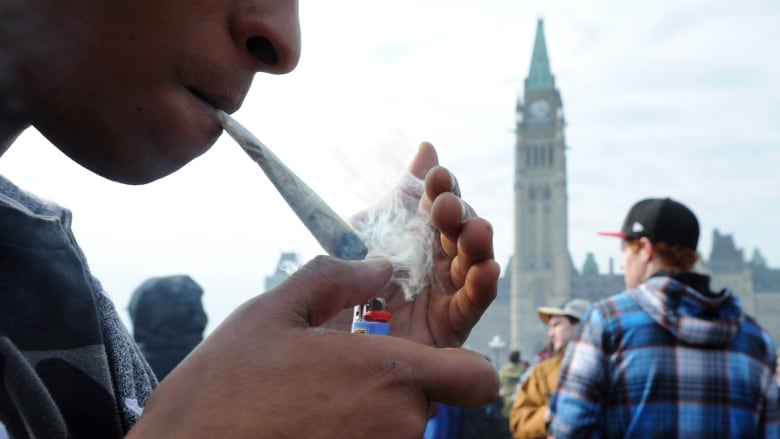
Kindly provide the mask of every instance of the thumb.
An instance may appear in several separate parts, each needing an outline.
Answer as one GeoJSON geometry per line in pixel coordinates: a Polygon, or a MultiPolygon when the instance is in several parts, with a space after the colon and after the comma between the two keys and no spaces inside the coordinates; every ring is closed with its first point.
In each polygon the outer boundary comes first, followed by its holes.
{"type": "Polygon", "coordinates": [[[418,151],[408,167],[409,172],[416,177],[420,179],[424,179],[428,171],[435,166],[438,165],[438,156],[435,149],[431,143],[427,142],[422,142],[419,146],[418,151]]]}
{"type": "Polygon", "coordinates": [[[373,258],[363,261],[347,261],[328,256],[319,256],[300,268],[281,284],[262,296],[269,300],[264,304],[284,313],[292,312],[299,317],[301,326],[318,326],[328,321],[338,313],[348,307],[364,303],[371,297],[378,296],[380,291],[389,281],[393,272],[392,264],[384,258],[373,258]]]}
{"type": "Polygon", "coordinates": [[[497,397],[499,388],[499,380],[498,373],[490,362],[482,355],[469,350],[457,348],[436,348],[423,345],[417,345],[422,357],[416,369],[418,374],[417,378],[429,400],[442,402],[449,405],[464,406],[477,406],[486,404],[492,401],[497,397]]]}

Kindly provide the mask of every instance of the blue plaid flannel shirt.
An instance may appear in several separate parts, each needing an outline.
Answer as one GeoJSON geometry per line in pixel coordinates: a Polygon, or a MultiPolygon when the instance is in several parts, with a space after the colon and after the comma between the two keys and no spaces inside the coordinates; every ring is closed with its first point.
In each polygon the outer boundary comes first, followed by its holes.
{"type": "Polygon", "coordinates": [[[551,402],[551,434],[558,438],[578,437],[699,438],[778,438],[778,387],[775,381],[775,346],[773,340],[753,319],[742,312],[738,298],[729,289],[714,297],[703,294],[668,276],[650,277],[639,287],[595,303],[584,316],[577,334],[569,345],[565,356],[557,391],[551,402]]]}

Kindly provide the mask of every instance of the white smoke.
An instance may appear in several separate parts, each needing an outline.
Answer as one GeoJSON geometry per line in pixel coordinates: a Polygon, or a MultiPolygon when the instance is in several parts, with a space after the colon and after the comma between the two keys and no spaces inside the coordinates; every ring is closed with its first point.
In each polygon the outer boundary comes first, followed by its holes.
{"type": "Polygon", "coordinates": [[[368,248],[368,257],[381,256],[391,261],[394,267],[393,281],[401,287],[407,301],[411,301],[420,291],[431,283],[433,268],[432,245],[434,230],[430,223],[430,216],[428,212],[423,212],[418,209],[418,203],[424,189],[424,182],[407,171],[403,176],[398,188],[372,208],[363,212],[351,220],[357,232],[368,248]]]}

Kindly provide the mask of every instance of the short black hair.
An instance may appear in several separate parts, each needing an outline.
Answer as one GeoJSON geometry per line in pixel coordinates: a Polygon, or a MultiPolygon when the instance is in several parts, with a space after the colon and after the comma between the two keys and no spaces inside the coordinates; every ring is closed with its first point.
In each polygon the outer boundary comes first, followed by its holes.
{"type": "Polygon", "coordinates": [[[509,353],[509,361],[512,363],[519,363],[520,359],[520,351],[518,350],[514,350],[509,353]]]}

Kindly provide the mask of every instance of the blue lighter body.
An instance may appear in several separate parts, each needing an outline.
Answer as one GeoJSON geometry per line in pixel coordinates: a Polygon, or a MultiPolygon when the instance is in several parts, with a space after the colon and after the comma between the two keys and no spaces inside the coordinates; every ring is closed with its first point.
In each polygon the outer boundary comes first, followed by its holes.
{"type": "Polygon", "coordinates": [[[390,336],[390,324],[382,322],[375,322],[363,320],[361,321],[356,321],[352,323],[352,333],[361,333],[377,335],[390,336]]]}

